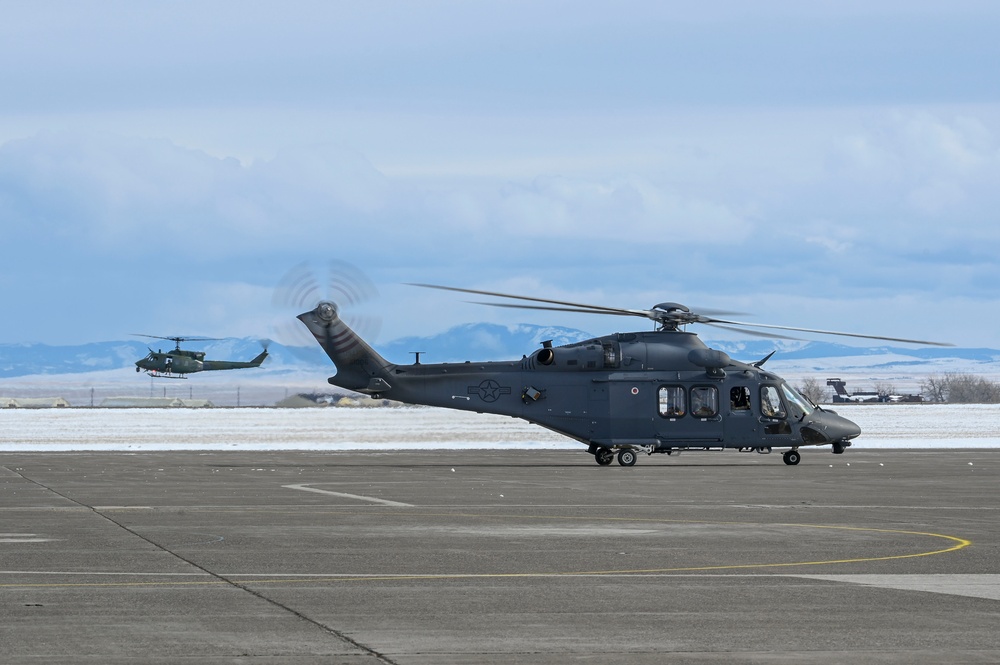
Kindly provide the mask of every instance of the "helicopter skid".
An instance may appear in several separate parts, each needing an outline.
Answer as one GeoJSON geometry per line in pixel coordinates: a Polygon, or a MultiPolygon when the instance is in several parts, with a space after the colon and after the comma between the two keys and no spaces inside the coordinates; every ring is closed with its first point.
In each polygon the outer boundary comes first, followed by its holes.
{"type": "Polygon", "coordinates": [[[168,373],[162,373],[151,371],[145,372],[150,376],[156,378],[179,379],[187,379],[188,377],[184,375],[180,374],[168,373]]]}

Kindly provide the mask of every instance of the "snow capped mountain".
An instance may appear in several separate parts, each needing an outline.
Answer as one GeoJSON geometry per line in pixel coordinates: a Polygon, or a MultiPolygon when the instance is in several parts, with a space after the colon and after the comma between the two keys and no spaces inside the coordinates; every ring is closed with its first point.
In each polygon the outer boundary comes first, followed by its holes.
{"type": "Polygon", "coordinates": [[[578,330],[558,327],[517,324],[508,326],[486,323],[471,323],[454,327],[440,334],[428,337],[411,337],[401,338],[385,344],[376,344],[376,349],[388,360],[398,363],[408,363],[413,361],[413,352],[420,352],[422,362],[463,362],[467,360],[515,360],[539,348],[543,341],[550,340],[556,346],[574,343],[592,338],[591,334],[578,330]]]}
{"type": "Polygon", "coordinates": [[[42,344],[0,344],[0,378],[15,377],[39,374],[52,374],[79,373],[121,368],[129,366],[149,352],[146,345],[141,342],[119,342],[89,343],[75,346],[50,346],[42,344]]]}

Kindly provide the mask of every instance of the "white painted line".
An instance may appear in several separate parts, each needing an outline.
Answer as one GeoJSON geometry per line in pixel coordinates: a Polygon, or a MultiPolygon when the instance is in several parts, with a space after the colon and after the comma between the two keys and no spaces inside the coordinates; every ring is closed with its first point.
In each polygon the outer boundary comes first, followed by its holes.
{"type": "Polygon", "coordinates": [[[0,543],[31,543],[50,542],[54,539],[46,538],[39,538],[35,533],[0,533],[0,543]]]}
{"type": "Polygon", "coordinates": [[[0,538],[0,543],[33,543],[50,542],[54,539],[40,538],[0,538]]]}
{"type": "Polygon", "coordinates": [[[794,575],[800,578],[847,583],[887,589],[914,591],[981,598],[992,600],[1000,600],[1000,574],[833,574],[829,575],[794,575]]]}
{"type": "MultiPolygon", "coordinates": [[[[996,600],[1000,600],[1000,574],[888,574],[868,575],[835,574],[831,575],[771,574],[659,573],[637,575],[629,579],[634,582],[643,579],[694,579],[718,580],[737,578],[800,579],[844,583],[893,590],[916,591],[996,600]]],[[[272,571],[268,572],[226,572],[221,577],[243,584],[261,584],[284,581],[317,579],[323,581],[381,579],[469,580],[482,579],[564,579],[568,577],[604,579],[619,574],[614,571],[600,572],[549,572],[443,573],[347,573],[343,572],[305,573],[272,571]]],[[[135,579],[120,584],[147,584],[142,579],[169,578],[189,578],[191,582],[173,582],[182,584],[199,583],[200,578],[213,579],[213,575],[200,571],[188,572],[19,571],[15,570],[0,570],[0,575],[36,576],[48,578],[69,577],[119,577],[135,579]]],[[[5,582],[2,586],[14,586],[5,582]]]]}
{"type": "Polygon", "coordinates": [[[179,572],[175,573],[165,572],[119,572],[81,571],[36,571],[14,570],[0,570],[0,575],[28,575],[51,576],[118,576],[141,577],[212,577],[211,574],[204,572],[179,572]]]}
{"type": "Polygon", "coordinates": [[[319,489],[303,485],[284,485],[285,488],[309,492],[324,494],[374,503],[388,506],[399,507],[413,507],[413,505],[405,503],[358,495],[319,489]]]}

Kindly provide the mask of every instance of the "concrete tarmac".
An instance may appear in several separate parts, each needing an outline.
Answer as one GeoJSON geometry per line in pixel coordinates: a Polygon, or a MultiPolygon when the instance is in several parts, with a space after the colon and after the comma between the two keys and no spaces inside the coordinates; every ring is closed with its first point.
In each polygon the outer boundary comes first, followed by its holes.
{"type": "Polygon", "coordinates": [[[996,451],[850,451],[837,457],[825,449],[805,449],[800,466],[785,466],[779,454],[699,453],[641,458],[635,467],[599,467],[582,452],[470,451],[383,453],[333,452],[2,453],[0,459],[0,660],[6,663],[391,663],[424,665],[462,663],[1000,663],[1000,458],[996,451]]]}

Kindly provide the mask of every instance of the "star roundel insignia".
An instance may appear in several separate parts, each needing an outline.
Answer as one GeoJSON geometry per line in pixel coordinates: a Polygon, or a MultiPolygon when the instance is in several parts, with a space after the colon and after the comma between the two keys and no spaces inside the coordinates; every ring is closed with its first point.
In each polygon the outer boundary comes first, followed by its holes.
{"type": "Polygon", "coordinates": [[[478,394],[480,398],[485,402],[493,402],[499,399],[500,395],[506,395],[511,393],[511,387],[502,387],[496,380],[490,379],[485,379],[477,386],[469,386],[468,389],[469,394],[478,394]]]}

